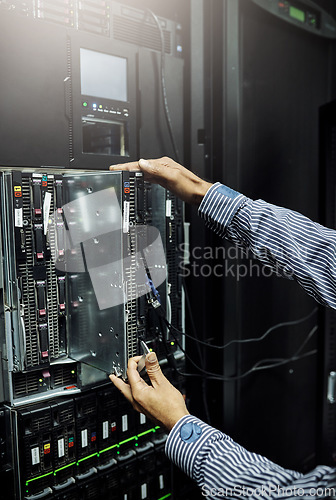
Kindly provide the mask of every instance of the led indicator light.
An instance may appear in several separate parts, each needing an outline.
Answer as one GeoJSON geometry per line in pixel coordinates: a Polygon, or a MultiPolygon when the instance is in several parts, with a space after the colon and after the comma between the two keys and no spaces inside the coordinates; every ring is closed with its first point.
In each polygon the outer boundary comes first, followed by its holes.
{"type": "Polygon", "coordinates": [[[88,105],[89,104],[85,101],[81,104],[83,104],[83,107],[87,107],[88,105]]]}

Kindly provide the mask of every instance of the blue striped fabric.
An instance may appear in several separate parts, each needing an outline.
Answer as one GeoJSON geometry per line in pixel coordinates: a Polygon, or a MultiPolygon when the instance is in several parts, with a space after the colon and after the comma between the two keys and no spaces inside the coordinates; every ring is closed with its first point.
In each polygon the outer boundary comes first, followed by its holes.
{"type": "Polygon", "coordinates": [[[296,212],[267,203],[262,200],[254,201],[238,193],[232,196],[225,195],[225,187],[216,182],[208,191],[199,208],[199,214],[214,231],[220,235],[225,237],[239,246],[248,247],[265,265],[269,266],[278,274],[297,281],[305,290],[309,294],[322,304],[336,309],[336,230],[326,228],[302,215],[296,212]]]}
{"type": "Polygon", "coordinates": [[[248,451],[234,441],[230,437],[193,416],[188,415],[179,420],[171,431],[166,442],[166,453],[169,459],[199,484],[203,497],[210,499],[226,498],[241,499],[275,499],[302,498],[307,499],[331,497],[336,495],[336,469],[328,466],[319,466],[307,474],[303,474],[283,468],[262,456],[248,451]],[[186,443],[181,439],[180,430],[187,423],[196,423],[201,427],[202,433],[199,439],[190,443],[186,443]]]}
{"type": "MultiPolygon", "coordinates": [[[[275,206],[260,200],[254,201],[216,182],[208,191],[199,208],[199,214],[215,232],[241,246],[248,247],[265,265],[270,266],[278,274],[297,281],[306,291],[322,304],[336,308],[336,268],[335,263],[336,231],[326,228],[293,211],[275,206]]],[[[250,498],[323,498],[336,496],[336,468],[325,466],[319,466],[306,475],[282,468],[264,457],[248,451],[233,441],[230,437],[193,416],[184,416],[174,427],[168,437],[166,444],[166,453],[169,458],[199,485],[203,496],[208,499],[227,498],[243,499],[250,498]],[[202,430],[200,437],[194,441],[187,443],[181,437],[181,427],[187,423],[198,424],[202,430]]]]}

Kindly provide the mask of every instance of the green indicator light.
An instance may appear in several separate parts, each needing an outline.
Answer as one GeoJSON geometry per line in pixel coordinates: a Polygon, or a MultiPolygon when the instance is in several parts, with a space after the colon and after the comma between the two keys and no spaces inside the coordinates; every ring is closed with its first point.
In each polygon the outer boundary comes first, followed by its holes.
{"type": "Polygon", "coordinates": [[[95,454],[92,454],[79,460],[77,463],[78,465],[81,461],[82,462],[89,459],[90,458],[95,457],[93,456],[97,456],[97,453],[93,453],[95,454]]]}
{"type": "Polygon", "coordinates": [[[99,109],[102,109],[104,107],[101,105],[99,105],[99,109]]]}
{"type": "Polygon", "coordinates": [[[138,443],[135,443],[135,446],[138,446],[138,443]]]}
{"type": "MultiPolygon", "coordinates": [[[[60,471],[65,469],[74,465],[76,465],[76,462],[73,462],[71,463],[56,470],[55,469],[54,475],[55,475],[60,471]]],[[[78,463],[77,464],[78,466],[78,463]]]]}
{"type": "Polygon", "coordinates": [[[289,12],[290,17],[291,17],[301,22],[305,22],[305,12],[295,7],[291,6],[290,5],[289,12]]]}
{"type": "Polygon", "coordinates": [[[174,346],[175,345],[174,341],[171,341],[171,345],[174,346]]]}
{"type": "Polygon", "coordinates": [[[150,429],[146,431],[143,431],[145,432],[139,434],[138,437],[138,438],[148,434],[152,432],[155,432],[155,429],[150,429]]]}
{"type": "Polygon", "coordinates": [[[137,439],[137,437],[135,436],[132,437],[127,439],[119,443],[119,446],[135,439],[137,439]]]}
{"type": "Polygon", "coordinates": [[[87,107],[88,105],[88,104],[85,100],[83,103],[83,107],[87,107]]]}
{"type": "Polygon", "coordinates": [[[149,349],[151,353],[153,350],[152,348],[149,349]]]}
{"type": "Polygon", "coordinates": [[[53,471],[50,472],[45,474],[37,477],[30,480],[26,481],[26,486],[28,486],[30,482],[31,482],[35,481],[44,477],[46,477],[53,474],[53,471]]]}
{"type": "Polygon", "coordinates": [[[71,374],[75,374],[75,370],[73,370],[72,369],[71,374]]]}
{"type": "Polygon", "coordinates": [[[118,456],[120,453],[118,450],[117,452],[118,456]]]}

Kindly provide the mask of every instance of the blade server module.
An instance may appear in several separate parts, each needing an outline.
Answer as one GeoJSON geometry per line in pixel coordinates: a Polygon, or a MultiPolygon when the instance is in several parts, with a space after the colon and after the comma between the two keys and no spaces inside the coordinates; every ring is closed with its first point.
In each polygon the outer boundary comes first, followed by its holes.
{"type": "Polygon", "coordinates": [[[56,498],[55,494],[79,495],[82,499],[97,487],[97,477],[105,477],[100,483],[107,489],[116,481],[126,494],[130,485],[120,481],[120,471],[145,456],[159,480],[147,479],[143,465],[127,498],[160,498],[160,488],[165,492],[170,488],[166,465],[154,458],[166,435],[142,415],[135,414],[126,402],[119,397],[109,383],[107,374],[113,371],[125,377],[128,358],[139,353],[139,340],[143,339],[158,352],[164,370],[167,345],[179,362],[183,362],[183,355],[167,327],[160,322],[152,304],[161,305],[164,317],[180,331],[183,327],[183,289],[177,273],[183,230],[183,206],[162,188],[145,183],[140,172],[93,172],[43,169],[3,169],[0,174],[1,188],[1,260],[0,287],[2,366],[1,396],[3,421],[7,436],[3,454],[2,474],[12,471],[14,485],[7,498],[56,498]]]}

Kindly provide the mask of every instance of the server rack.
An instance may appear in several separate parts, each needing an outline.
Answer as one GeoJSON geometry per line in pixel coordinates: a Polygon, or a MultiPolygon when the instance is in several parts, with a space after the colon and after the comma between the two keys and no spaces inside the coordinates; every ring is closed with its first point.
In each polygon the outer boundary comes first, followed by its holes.
{"type": "MultiPolygon", "coordinates": [[[[100,490],[100,475],[107,489],[119,478],[122,470],[133,470],[131,464],[136,461],[137,479],[133,486],[135,498],[154,498],[168,488],[167,463],[161,473],[156,464],[156,449],[162,449],[166,434],[142,415],[138,415],[107,381],[107,373],[114,372],[125,377],[128,358],[139,353],[139,339],[144,340],[157,351],[164,370],[169,376],[166,356],[168,348],[177,363],[183,364],[182,340],[170,336],[170,330],[153,316],[152,300],[161,302],[165,318],[180,331],[184,327],[182,285],[176,279],[183,223],[183,207],[162,188],[145,185],[141,173],[67,171],[60,175],[51,171],[2,169],[1,174],[1,250],[3,259],[1,289],[2,327],[2,384],[1,391],[3,423],[8,437],[3,453],[7,464],[13,475],[13,489],[8,498],[48,498],[52,495],[77,493],[81,498],[100,490]],[[148,274],[138,273],[142,261],[148,274]],[[168,311],[168,305],[176,311],[175,316],[168,311]],[[93,259],[92,247],[99,255],[93,259]],[[106,279],[113,293],[106,289],[106,279]],[[162,239],[165,243],[166,257],[163,251],[162,239]]],[[[128,482],[117,484],[132,498],[128,482]]]]}
{"type": "MultiPolygon", "coordinates": [[[[321,462],[335,464],[336,458],[336,358],[335,331],[335,312],[331,309],[321,308],[320,313],[321,336],[319,346],[319,386],[318,399],[319,403],[318,422],[318,457],[321,462]]],[[[336,100],[320,107],[319,140],[320,162],[320,214],[323,224],[330,228],[335,229],[336,220],[335,215],[335,198],[336,136],[336,122],[335,118],[336,100]]]]}

